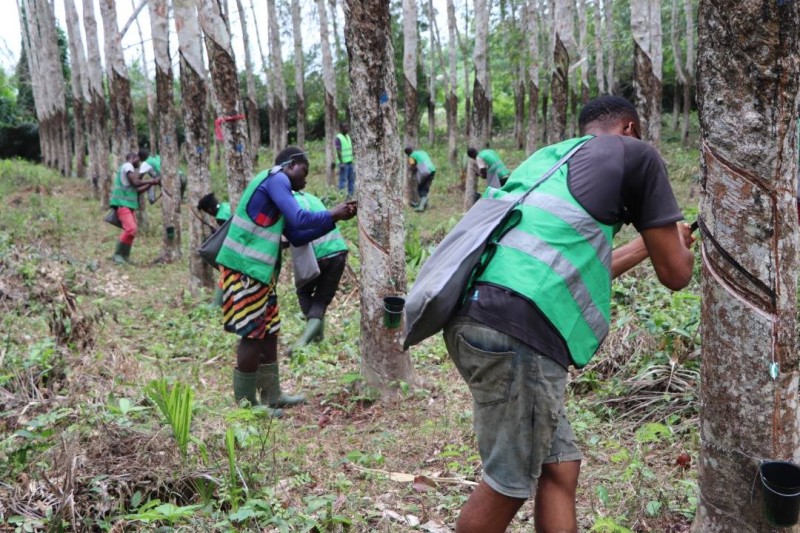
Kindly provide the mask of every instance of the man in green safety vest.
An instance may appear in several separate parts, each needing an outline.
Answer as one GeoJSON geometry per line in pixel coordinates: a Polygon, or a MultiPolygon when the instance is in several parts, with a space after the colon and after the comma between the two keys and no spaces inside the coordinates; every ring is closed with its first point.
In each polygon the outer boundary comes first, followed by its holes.
{"type": "Polygon", "coordinates": [[[689,224],[679,223],[683,218],[668,181],[666,168],[656,148],[639,139],[640,124],[636,108],[622,97],[604,96],[587,103],[578,118],[582,137],[541,148],[515,170],[501,189],[487,189],[486,195],[511,200],[524,194],[538,179],[577,146],[575,154],[527,197],[488,246],[474,281],[465,291],[463,305],[443,332],[448,351],[474,398],[473,420],[483,467],[483,479],[462,508],[455,528],[459,533],[504,531],[522,504],[535,493],[536,531],[577,532],[575,497],[582,456],[562,407],[569,366],[584,367],[602,344],[610,325],[611,280],[649,257],[660,282],[674,291],[685,287],[691,280],[694,256],[690,248],[693,241],[689,224]],[[612,238],[624,222],[633,224],[641,236],[612,251],[612,238]]]}
{"type": "Polygon", "coordinates": [[[335,146],[336,162],[339,168],[339,175],[338,190],[345,190],[346,185],[347,197],[350,198],[354,195],[355,181],[355,172],[353,162],[354,162],[352,141],[349,135],[349,124],[343,121],[340,125],[340,130],[335,139],[335,146]]]}
{"type": "MultiPolygon", "coordinates": [[[[298,340],[293,349],[322,339],[324,335],[324,316],[337,291],[347,260],[348,247],[340,231],[336,228],[311,242],[315,259],[319,268],[319,275],[314,279],[305,283],[301,283],[295,278],[296,292],[301,309],[307,321],[304,332],[298,340]]],[[[322,212],[327,210],[321,200],[312,194],[295,190],[294,195],[301,208],[313,212],[322,212]]]]}
{"type": "Polygon", "coordinates": [[[231,210],[230,203],[226,202],[220,202],[212,192],[207,194],[200,199],[197,206],[198,210],[202,211],[215,218],[218,226],[220,226],[231,217],[231,210]]]}
{"type": "Polygon", "coordinates": [[[232,217],[226,238],[216,259],[221,268],[223,295],[223,325],[225,330],[240,336],[233,376],[234,397],[238,403],[246,400],[251,406],[264,405],[273,416],[282,416],[281,407],[290,407],[304,402],[303,395],[287,395],[281,389],[277,358],[277,334],[281,330],[276,289],[280,265],[281,235],[285,236],[292,245],[300,246],[311,242],[334,230],[336,222],[357,216],[356,202],[344,202],[329,210],[314,212],[301,208],[292,192],[305,188],[309,165],[306,154],[298,147],[290,146],[281,151],[275,159],[276,166],[257,174],[246,188],[232,217]]]}
{"type": "Polygon", "coordinates": [[[128,263],[132,246],[138,229],[134,211],[139,208],[139,193],[145,191],[154,186],[161,184],[160,178],[149,180],[143,180],[142,176],[145,172],[141,172],[142,160],[147,159],[149,154],[145,149],[138,152],[132,152],[126,155],[126,162],[121,165],[116,174],[109,202],[110,206],[115,209],[123,230],[116,245],[113,261],[118,264],[128,263]]]}
{"type": "Polygon", "coordinates": [[[505,183],[510,172],[496,151],[487,148],[478,152],[474,147],[469,147],[467,151],[468,157],[476,161],[479,173],[482,178],[487,180],[487,186],[499,189],[505,183]]]}
{"type": "Polygon", "coordinates": [[[435,176],[436,168],[427,152],[418,149],[416,150],[411,146],[407,146],[404,151],[408,158],[409,169],[416,177],[417,185],[417,192],[419,196],[419,202],[411,204],[415,211],[422,212],[428,207],[428,198],[431,184],[435,176]]]}

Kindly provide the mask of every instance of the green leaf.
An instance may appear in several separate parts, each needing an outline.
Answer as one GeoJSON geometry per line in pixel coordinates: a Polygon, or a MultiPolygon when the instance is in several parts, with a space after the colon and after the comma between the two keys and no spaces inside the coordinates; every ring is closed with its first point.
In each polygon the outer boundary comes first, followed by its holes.
{"type": "Polygon", "coordinates": [[[647,503],[646,508],[646,512],[648,516],[656,516],[660,512],[662,505],[661,501],[652,500],[647,503]]]}
{"type": "Polygon", "coordinates": [[[606,508],[608,505],[609,496],[608,491],[605,486],[601,485],[597,487],[595,491],[598,498],[603,504],[606,508]]]}

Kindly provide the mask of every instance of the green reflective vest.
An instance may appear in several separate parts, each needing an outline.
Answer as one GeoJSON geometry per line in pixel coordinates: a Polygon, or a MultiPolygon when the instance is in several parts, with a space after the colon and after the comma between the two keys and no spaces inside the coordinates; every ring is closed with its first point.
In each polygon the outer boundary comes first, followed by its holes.
{"type": "Polygon", "coordinates": [[[221,224],[228,220],[232,214],[231,210],[230,203],[226,202],[221,202],[218,206],[217,214],[215,215],[215,219],[221,224]]]}
{"type": "Polygon", "coordinates": [[[154,155],[147,158],[145,162],[149,164],[155,171],[157,175],[161,174],[161,155],[154,155]]]}
{"type": "Polygon", "coordinates": [[[415,150],[408,156],[415,162],[419,176],[426,177],[437,170],[436,169],[428,153],[422,150],[415,150]]]}
{"type": "Polygon", "coordinates": [[[341,164],[352,163],[353,161],[353,155],[352,142],[350,136],[346,134],[340,133],[336,136],[340,143],[341,149],[341,160],[340,160],[338,151],[335,149],[336,162],[341,164]]]}
{"type": "MultiPolygon", "coordinates": [[[[338,229],[335,227],[331,231],[315,240],[311,243],[317,260],[348,250],[346,242],[338,229]]],[[[295,191],[293,193],[301,208],[308,211],[317,212],[328,211],[320,199],[312,194],[295,191]]]]}
{"type": "MultiPolygon", "coordinates": [[[[565,341],[574,364],[581,368],[588,363],[608,333],[610,317],[612,241],[618,227],[602,223],[590,216],[570,193],[567,180],[568,165],[563,166],[528,196],[523,204],[517,208],[520,216],[514,217],[490,244],[482,259],[482,271],[477,278],[478,282],[488,283],[511,290],[535,304],[565,341]]],[[[489,189],[487,195],[511,200],[523,194],[541,176],[574,146],[592,137],[588,136],[566,141],[540,149],[512,173],[502,190],[489,189]]]]}
{"type": "Polygon", "coordinates": [[[487,185],[496,188],[500,188],[504,179],[510,173],[502,160],[494,150],[490,149],[483,149],[476,156],[480,158],[487,164],[487,185]]]}
{"type": "Polygon", "coordinates": [[[228,233],[216,260],[220,265],[242,273],[264,284],[270,283],[280,259],[280,240],[286,219],[282,214],[273,225],[268,227],[259,226],[248,215],[246,207],[256,189],[265,179],[270,179],[269,170],[263,170],[253,179],[245,190],[231,221],[228,233]]]}
{"type": "Polygon", "coordinates": [[[123,185],[122,178],[122,171],[125,164],[122,164],[119,169],[116,176],[109,203],[110,207],[127,207],[134,210],[139,207],[138,196],[138,192],[130,183],[127,186],[123,185]]]}

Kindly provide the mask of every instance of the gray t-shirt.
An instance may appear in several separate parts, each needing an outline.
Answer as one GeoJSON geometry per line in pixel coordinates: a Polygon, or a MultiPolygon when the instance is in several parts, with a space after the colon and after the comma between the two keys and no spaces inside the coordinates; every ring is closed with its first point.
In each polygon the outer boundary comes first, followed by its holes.
{"type": "MultiPolygon", "coordinates": [[[[589,140],[568,162],[568,187],[574,197],[593,218],[606,224],[630,223],[639,231],[671,224],[683,219],[669,182],[665,165],[658,151],[649,144],[631,137],[604,135],[589,140]]],[[[477,301],[470,298],[460,312],[496,330],[507,334],[523,342],[566,367],[572,363],[565,341],[532,301],[508,289],[481,283],[477,301]]]]}
{"type": "Polygon", "coordinates": [[[120,178],[121,182],[124,187],[130,187],[131,185],[127,175],[130,172],[135,172],[136,170],[132,163],[126,161],[120,168],[120,178]]]}

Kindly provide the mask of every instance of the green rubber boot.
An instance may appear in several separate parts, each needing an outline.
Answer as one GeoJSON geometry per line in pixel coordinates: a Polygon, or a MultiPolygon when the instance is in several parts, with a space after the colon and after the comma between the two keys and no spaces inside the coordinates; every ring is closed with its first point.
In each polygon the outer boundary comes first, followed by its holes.
{"type": "Polygon", "coordinates": [[[129,262],[129,258],[131,249],[131,245],[127,244],[117,241],[117,242],[114,254],[112,258],[116,264],[125,264],[129,262]]]}
{"type": "MultiPolygon", "coordinates": [[[[252,408],[261,405],[257,398],[257,388],[258,372],[246,373],[240,371],[234,367],[233,374],[233,383],[234,395],[237,405],[241,405],[242,400],[246,400],[252,408]]],[[[279,409],[275,409],[267,408],[267,412],[274,417],[282,417],[283,411],[279,409]]]]}
{"type": "Polygon", "coordinates": [[[305,399],[303,395],[287,395],[281,391],[279,373],[279,368],[278,363],[272,363],[270,364],[260,365],[256,375],[256,388],[260,393],[261,402],[272,407],[290,407],[304,403],[305,399]]]}
{"type": "Polygon", "coordinates": [[[420,212],[425,211],[427,207],[428,203],[428,196],[423,196],[420,200],[420,201],[419,205],[415,208],[415,211],[420,212]]]}
{"type": "Polygon", "coordinates": [[[305,345],[317,340],[321,340],[324,332],[324,323],[322,319],[314,318],[308,319],[308,321],[304,331],[297,343],[299,345],[305,345]]]}

